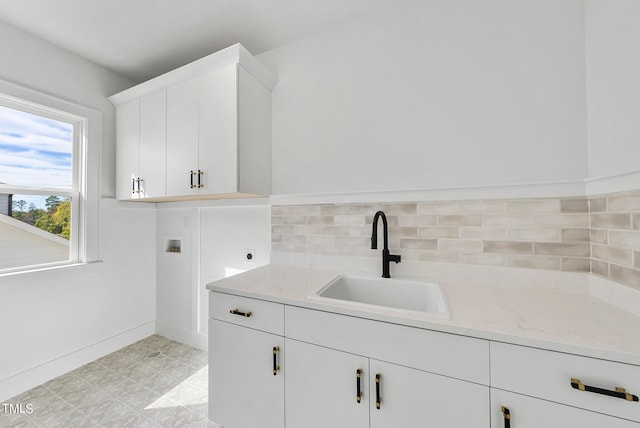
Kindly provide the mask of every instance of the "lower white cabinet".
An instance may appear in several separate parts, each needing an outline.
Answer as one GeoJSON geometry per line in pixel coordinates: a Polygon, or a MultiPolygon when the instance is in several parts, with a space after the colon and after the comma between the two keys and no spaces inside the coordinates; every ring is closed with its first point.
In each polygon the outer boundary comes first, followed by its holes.
{"type": "Polygon", "coordinates": [[[285,378],[286,402],[286,428],[324,428],[328,427],[341,428],[369,428],[369,406],[370,398],[368,386],[369,360],[364,357],[293,340],[285,339],[285,345],[287,352],[287,374],[285,378]],[[358,380],[360,384],[360,399],[358,403],[358,380]],[[356,377],[359,369],[360,377],[356,377]]]}
{"type": "Polygon", "coordinates": [[[540,399],[491,388],[491,395],[491,428],[565,428],[569,427],[584,428],[639,428],[640,424],[630,421],[540,399]]]}
{"type": "Polygon", "coordinates": [[[280,336],[214,319],[209,319],[210,344],[209,355],[209,415],[210,419],[225,428],[284,428],[284,338],[280,336]]]}
{"type": "Polygon", "coordinates": [[[419,426],[432,427],[443,427],[489,428],[489,411],[487,407],[489,400],[489,388],[484,386],[385,362],[370,360],[370,400],[372,400],[370,422],[370,428],[410,428],[419,426]]]}
{"type": "Polygon", "coordinates": [[[510,410],[513,428],[542,426],[549,427],[626,427],[640,428],[640,403],[636,401],[640,385],[640,367],[633,365],[504,343],[491,342],[491,379],[493,408],[492,415],[496,419],[496,409],[505,406],[510,410]]]}
{"type": "Polygon", "coordinates": [[[285,379],[286,401],[286,428],[322,428],[326,427],[343,428],[410,428],[418,426],[484,428],[489,428],[489,388],[484,386],[327,348],[285,338],[287,354],[287,375],[285,379]]]}
{"type": "Polygon", "coordinates": [[[640,404],[636,401],[640,383],[640,367],[633,365],[478,339],[286,305],[222,293],[212,293],[210,302],[209,347],[210,371],[209,418],[225,428],[412,428],[417,427],[464,428],[640,428],[640,404]]]}

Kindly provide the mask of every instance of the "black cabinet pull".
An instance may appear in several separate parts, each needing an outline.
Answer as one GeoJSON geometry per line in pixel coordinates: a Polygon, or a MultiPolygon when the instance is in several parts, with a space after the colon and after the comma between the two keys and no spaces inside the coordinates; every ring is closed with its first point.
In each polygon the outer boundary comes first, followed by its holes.
{"type": "Polygon", "coordinates": [[[578,379],[572,378],[570,383],[572,388],[582,391],[590,392],[604,395],[622,399],[629,401],[639,402],[638,396],[632,394],[627,392],[624,388],[616,387],[615,390],[609,390],[597,387],[585,385],[578,379]]]}
{"type": "Polygon", "coordinates": [[[249,312],[244,312],[240,311],[237,309],[233,309],[229,311],[231,312],[230,313],[235,315],[247,317],[247,318],[252,316],[252,312],[248,311],[249,312]]]}
{"type": "Polygon", "coordinates": [[[376,408],[379,409],[381,408],[381,399],[380,390],[381,376],[380,374],[376,374],[375,378],[376,388],[376,408]]]}
{"type": "Polygon", "coordinates": [[[277,358],[279,350],[279,348],[280,347],[276,346],[274,347],[273,348],[273,375],[275,376],[280,369],[280,367],[277,363],[277,358]]]}
{"type": "Polygon", "coordinates": [[[504,419],[504,428],[510,428],[510,420],[511,418],[510,411],[507,407],[503,406],[502,405],[501,409],[504,419]]]}
{"type": "Polygon", "coordinates": [[[356,399],[357,403],[361,402],[362,395],[361,388],[361,375],[362,373],[361,369],[357,369],[356,372],[356,384],[357,392],[356,399]]]}
{"type": "Polygon", "coordinates": [[[204,187],[203,183],[202,185],[201,182],[201,175],[205,173],[204,172],[200,170],[197,171],[198,178],[198,182],[197,187],[200,188],[204,187]]]}
{"type": "Polygon", "coordinates": [[[192,169],[190,172],[190,188],[194,189],[193,188],[195,187],[194,182],[194,177],[195,173],[192,169]]]}

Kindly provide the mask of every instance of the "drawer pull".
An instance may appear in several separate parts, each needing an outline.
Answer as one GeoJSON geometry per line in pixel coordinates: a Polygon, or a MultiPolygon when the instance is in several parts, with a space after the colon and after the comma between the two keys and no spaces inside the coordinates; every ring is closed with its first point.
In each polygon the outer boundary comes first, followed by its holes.
{"type": "Polygon", "coordinates": [[[502,405],[501,409],[504,419],[504,428],[510,428],[510,420],[511,418],[510,411],[507,407],[503,406],[502,405]]]}
{"type": "Polygon", "coordinates": [[[376,374],[375,378],[376,388],[376,409],[380,409],[381,407],[381,399],[380,390],[381,376],[380,374],[376,374]]]}
{"type": "Polygon", "coordinates": [[[638,402],[639,400],[638,396],[628,393],[624,388],[616,387],[615,390],[609,390],[597,387],[585,385],[579,379],[573,378],[571,380],[571,387],[578,390],[583,391],[595,393],[623,399],[629,401],[633,401],[638,402]]]}
{"type": "Polygon", "coordinates": [[[279,348],[280,347],[276,346],[274,347],[273,348],[273,375],[275,376],[280,369],[280,367],[278,364],[277,360],[279,349],[279,348]]]}
{"type": "Polygon", "coordinates": [[[237,309],[233,309],[229,311],[232,314],[247,317],[251,317],[252,313],[253,312],[244,312],[240,311],[237,309]]]}
{"type": "Polygon", "coordinates": [[[357,403],[361,402],[362,395],[361,388],[361,375],[362,373],[361,369],[357,369],[356,372],[356,384],[357,392],[356,399],[357,403]]]}

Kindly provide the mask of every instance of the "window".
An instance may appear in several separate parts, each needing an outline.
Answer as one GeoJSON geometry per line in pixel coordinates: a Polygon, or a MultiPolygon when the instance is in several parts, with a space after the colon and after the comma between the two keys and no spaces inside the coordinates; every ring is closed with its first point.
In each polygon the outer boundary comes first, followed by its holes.
{"type": "Polygon", "coordinates": [[[0,89],[9,90],[0,94],[0,273],[12,272],[96,260],[97,256],[97,218],[98,194],[89,195],[88,189],[93,188],[97,194],[97,163],[94,159],[94,173],[89,173],[88,126],[90,121],[95,128],[92,134],[99,144],[100,113],[79,106],[0,81],[0,89]]]}

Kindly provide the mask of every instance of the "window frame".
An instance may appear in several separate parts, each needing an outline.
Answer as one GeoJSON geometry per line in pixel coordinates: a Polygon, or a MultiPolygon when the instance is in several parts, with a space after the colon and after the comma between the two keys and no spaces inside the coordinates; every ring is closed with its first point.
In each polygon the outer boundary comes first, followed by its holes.
{"type": "Polygon", "coordinates": [[[0,192],[15,194],[57,195],[71,198],[71,230],[69,260],[50,263],[19,266],[0,270],[0,276],[52,267],[99,261],[98,240],[100,160],[102,124],[102,114],[95,110],[5,81],[0,79],[0,105],[71,124],[73,128],[72,157],[72,189],[6,185],[0,183],[0,192]]]}

